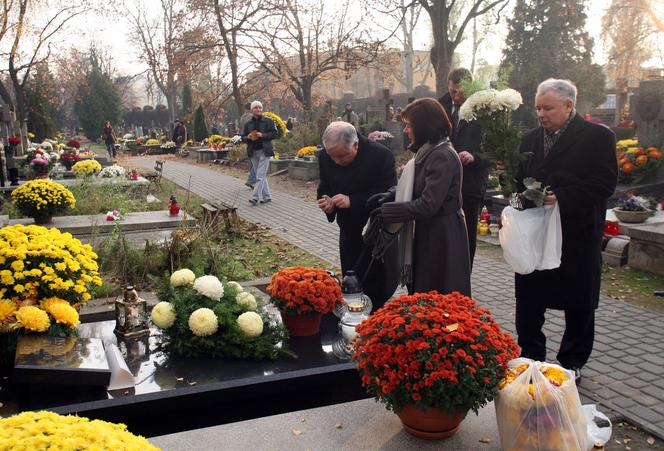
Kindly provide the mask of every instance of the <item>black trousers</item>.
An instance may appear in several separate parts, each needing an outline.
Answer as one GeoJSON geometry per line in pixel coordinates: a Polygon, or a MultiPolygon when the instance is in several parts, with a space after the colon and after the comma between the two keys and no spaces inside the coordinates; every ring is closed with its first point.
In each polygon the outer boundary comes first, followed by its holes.
{"type": "MultiPolygon", "coordinates": [[[[565,310],[565,329],[557,356],[558,361],[564,368],[582,368],[588,360],[593,348],[594,338],[595,310],[591,308],[587,310],[565,310]]],[[[516,306],[516,326],[518,337],[518,343],[521,348],[521,356],[540,361],[546,361],[546,337],[542,331],[545,320],[546,307],[539,304],[537,300],[530,299],[524,300],[517,299],[516,306]]]]}
{"type": "Polygon", "coordinates": [[[472,269],[474,257],[476,249],[477,235],[477,225],[483,201],[482,199],[464,198],[462,207],[466,222],[469,245],[469,250],[471,269],[472,269]]]}

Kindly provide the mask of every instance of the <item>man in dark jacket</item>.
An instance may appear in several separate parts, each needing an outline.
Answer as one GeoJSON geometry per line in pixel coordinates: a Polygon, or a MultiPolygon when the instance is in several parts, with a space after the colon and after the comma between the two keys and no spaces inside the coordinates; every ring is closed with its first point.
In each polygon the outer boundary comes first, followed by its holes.
{"type": "Polygon", "coordinates": [[[465,68],[457,68],[452,70],[448,76],[448,93],[439,99],[452,123],[453,129],[451,141],[460,158],[463,165],[462,200],[462,207],[466,221],[469,242],[470,262],[472,268],[476,247],[477,225],[479,215],[485,196],[491,162],[480,157],[481,145],[481,129],[478,121],[469,122],[459,119],[459,109],[466,100],[464,94],[460,91],[462,81],[466,79],[471,80],[473,75],[465,68]]]}
{"type": "Polygon", "coordinates": [[[175,122],[175,126],[173,130],[172,141],[179,147],[183,146],[186,142],[187,138],[187,132],[186,127],[182,121],[178,119],[175,122]]]}
{"type": "MultiPolygon", "coordinates": [[[[325,150],[319,152],[320,182],[318,189],[318,205],[331,223],[336,219],[340,229],[339,242],[342,271],[355,270],[359,277],[363,279],[371,261],[371,250],[363,244],[362,231],[369,217],[370,209],[367,205],[367,200],[373,195],[384,192],[396,184],[395,162],[391,152],[385,147],[362,136],[358,136],[352,124],[341,121],[331,123],[325,130],[322,139],[325,150]]],[[[396,289],[399,274],[397,258],[397,246],[393,245],[389,247],[382,261],[374,261],[363,283],[364,292],[371,298],[375,309],[383,305],[396,289]]]]}
{"type": "Polygon", "coordinates": [[[247,151],[248,157],[252,160],[252,164],[256,171],[256,183],[253,189],[251,197],[249,201],[252,205],[256,205],[260,202],[267,203],[271,201],[271,196],[267,179],[267,173],[270,157],[274,156],[273,144],[272,141],[280,136],[274,122],[262,114],[263,108],[262,103],[258,101],[251,102],[252,118],[245,124],[242,135],[242,141],[247,143],[247,151]]]}
{"type": "Polygon", "coordinates": [[[521,164],[517,179],[520,190],[524,190],[523,178],[532,177],[550,187],[553,193],[545,197],[545,204],[559,204],[562,229],[562,255],[560,268],[536,272],[526,275],[515,274],[516,306],[516,325],[522,356],[542,361],[546,359],[546,338],[542,331],[546,308],[565,310],[565,330],[557,357],[561,365],[575,371],[578,380],[581,376],[581,369],[588,360],[593,348],[595,310],[598,306],[601,276],[601,245],[608,198],[613,194],[617,181],[617,165],[615,151],[615,135],[606,127],[586,122],[575,111],[577,89],[569,80],[548,79],[537,87],[536,106],[540,127],[525,133],[519,151],[533,154],[521,164]]]}

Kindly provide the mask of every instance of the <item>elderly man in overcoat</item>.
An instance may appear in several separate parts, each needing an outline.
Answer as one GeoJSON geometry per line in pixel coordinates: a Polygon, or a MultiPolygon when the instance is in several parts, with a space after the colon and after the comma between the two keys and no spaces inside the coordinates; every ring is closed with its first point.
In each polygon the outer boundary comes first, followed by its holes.
{"type": "Polygon", "coordinates": [[[342,271],[354,270],[363,281],[364,292],[372,299],[374,310],[383,305],[395,291],[399,278],[399,272],[396,245],[390,246],[381,261],[372,261],[371,249],[364,245],[362,233],[369,216],[372,206],[367,203],[370,197],[383,192],[396,185],[396,175],[394,158],[389,149],[358,134],[352,124],[341,121],[334,121],[325,129],[322,139],[324,148],[319,154],[320,182],[318,188],[318,206],[326,215],[330,223],[336,220],[340,230],[339,243],[342,271]]]}
{"type": "Polygon", "coordinates": [[[608,198],[613,194],[617,181],[617,164],[615,150],[615,134],[606,127],[585,121],[575,111],[577,88],[568,80],[548,79],[537,86],[536,107],[540,126],[523,135],[520,151],[532,153],[521,165],[517,180],[522,191],[524,177],[532,177],[550,187],[552,194],[545,196],[545,204],[559,204],[562,229],[562,255],[560,268],[536,272],[526,275],[515,274],[516,306],[516,325],[522,356],[542,361],[546,359],[546,338],[542,331],[546,308],[565,310],[565,329],[557,357],[562,366],[575,371],[577,381],[581,376],[581,369],[588,360],[593,348],[595,311],[598,307],[601,276],[601,244],[608,198]]]}

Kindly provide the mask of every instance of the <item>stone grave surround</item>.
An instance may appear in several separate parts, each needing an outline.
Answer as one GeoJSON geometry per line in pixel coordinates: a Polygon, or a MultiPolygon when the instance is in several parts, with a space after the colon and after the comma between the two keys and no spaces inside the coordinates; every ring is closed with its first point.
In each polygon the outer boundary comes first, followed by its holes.
{"type": "Polygon", "coordinates": [[[640,145],[644,147],[654,146],[660,148],[664,143],[664,79],[646,80],[640,82],[638,90],[638,95],[633,96],[631,100],[631,112],[637,123],[637,134],[640,145]]]}

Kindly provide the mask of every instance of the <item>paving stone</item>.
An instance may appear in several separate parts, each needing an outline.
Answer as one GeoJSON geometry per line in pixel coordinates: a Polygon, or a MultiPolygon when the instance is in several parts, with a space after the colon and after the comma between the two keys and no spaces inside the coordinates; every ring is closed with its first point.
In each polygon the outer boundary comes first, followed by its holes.
{"type": "MultiPolygon", "coordinates": [[[[627,420],[640,425],[659,437],[664,437],[664,382],[661,376],[664,365],[664,316],[609,298],[602,298],[596,314],[596,333],[594,351],[584,373],[584,378],[578,389],[583,400],[600,404],[600,411],[616,410],[614,417],[624,416],[627,420]]],[[[220,201],[236,206],[238,214],[243,219],[269,227],[274,234],[335,265],[340,266],[338,251],[338,225],[328,222],[313,201],[307,201],[273,189],[273,203],[250,207],[248,200],[250,192],[244,185],[244,181],[204,167],[168,160],[164,165],[164,177],[190,190],[211,202],[220,201]],[[316,232],[303,234],[302,229],[316,232]]],[[[514,275],[507,264],[477,255],[475,259],[472,282],[474,296],[480,305],[492,311],[496,320],[506,331],[515,334],[514,317],[514,275]]],[[[544,330],[548,340],[547,355],[554,361],[564,328],[564,312],[549,310],[547,314],[544,330]]],[[[132,160],[132,165],[150,168],[154,167],[154,158],[132,160]]]]}

